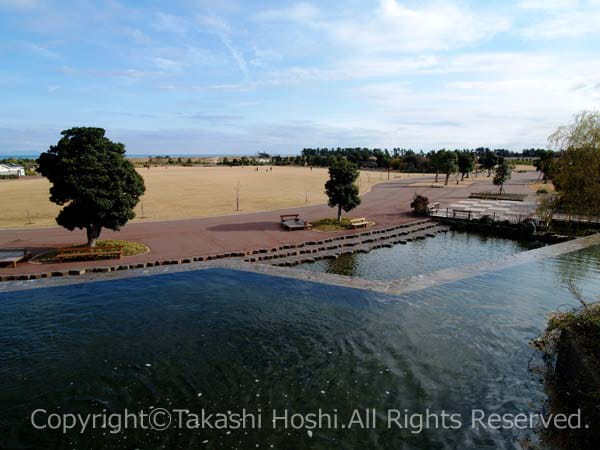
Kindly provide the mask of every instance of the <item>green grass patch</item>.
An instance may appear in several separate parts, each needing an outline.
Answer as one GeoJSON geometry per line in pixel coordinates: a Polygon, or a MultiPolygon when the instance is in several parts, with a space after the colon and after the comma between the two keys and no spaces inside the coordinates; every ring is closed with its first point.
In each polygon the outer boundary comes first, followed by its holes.
{"type": "MultiPolygon", "coordinates": [[[[123,251],[123,256],[133,256],[145,253],[150,249],[145,245],[140,243],[121,240],[98,240],[95,247],[108,247],[121,246],[123,251]]],[[[56,257],[60,249],[53,249],[36,258],[36,261],[44,263],[54,263],[58,262],[56,257]]],[[[73,245],[74,248],[80,248],[87,247],[87,244],[81,244],[77,245],[73,245]]]]}
{"type": "Polygon", "coordinates": [[[339,222],[334,218],[324,218],[315,221],[311,221],[312,226],[314,230],[323,231],[337,231],[349,229],[353,229],[350,223],[350,218],[342,218],[339,222]]]}

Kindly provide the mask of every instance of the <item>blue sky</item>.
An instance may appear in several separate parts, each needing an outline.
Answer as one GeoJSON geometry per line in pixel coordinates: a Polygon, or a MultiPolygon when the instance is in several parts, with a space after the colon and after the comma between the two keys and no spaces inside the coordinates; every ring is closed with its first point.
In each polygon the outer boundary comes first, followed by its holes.
{"type": "Polygon", "coordinates": [[[58,139],[60,130],[74,126],[98,126],[106,128],[108,136],[125,144],[129,153],[296,153],[304,147],[329,146],[409,147],[420,149],[486,146],[516,149],[545,146],[547,135],[581,109],[599,109],[600,97],[600,0],[441,1],[360,0],[300,2],[231,0],[111,1],[0,0],[0,153],[28,153],[42,151],[58,139]]]}

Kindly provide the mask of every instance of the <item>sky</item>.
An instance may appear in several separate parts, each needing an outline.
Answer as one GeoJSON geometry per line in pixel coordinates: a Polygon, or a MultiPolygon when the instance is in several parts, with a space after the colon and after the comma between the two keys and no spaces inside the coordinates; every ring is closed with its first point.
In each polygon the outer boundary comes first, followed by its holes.
{"type": "Polygon", "coordinates": [[[547,137],[557,126],[569,123],[575,112],[600,108],[600,0],[446,1],[359,0],[299,2],[238,0],[100,1],[0,0],[0,154],[39,153],[58,141],[61,130],[76,126],[105,127],[108,138],[125,143],[129,154],[250,154],[261,151],[278,154],[299,153],[303,147],[362,147],[430,149],[486,147],[516,149],[546,146],[547,137]]]}

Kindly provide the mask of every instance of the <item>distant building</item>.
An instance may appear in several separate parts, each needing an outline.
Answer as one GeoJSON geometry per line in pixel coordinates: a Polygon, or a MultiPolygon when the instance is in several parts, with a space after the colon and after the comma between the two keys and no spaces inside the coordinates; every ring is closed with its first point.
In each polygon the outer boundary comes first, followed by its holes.
{"type": "Polygon", "coordinates": [[[25,168],[22,166],[14,164],[0,164],[0,176],[8,176],[12,175],[19,176],[25,176],[25,168]]]}

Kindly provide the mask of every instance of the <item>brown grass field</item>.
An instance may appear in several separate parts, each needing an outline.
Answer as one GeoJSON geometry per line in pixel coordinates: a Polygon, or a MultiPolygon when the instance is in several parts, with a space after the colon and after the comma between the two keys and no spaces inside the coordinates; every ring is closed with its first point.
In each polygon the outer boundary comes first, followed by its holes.
{"type": "MultiPolygon", "coordinates": [[[[287,167],[274,166],[272,172],[263,167],[233,167],[191,167],[171,166],[137,170],[145,179],[146,191],[136,209],[136,221],[147,221],[190,218],[232,214],[325,203],[324,184],[329,175],[326,168],[287,167]],[[239,183],[239,211],[236,211],[236,191],[239,183]],[[142,204],[144,212],[142,217],[142,204]]],[[[50,185],[45,178],[36,177],[0,181],[0,228],[40,227],[57,225],[54,219],[61,208],[50,202],[48,192],[50,185]]],[[[387,172],[363,172],[359,179],[360,193],[366,192],[375,184],[387,180],[387,172]]],[[[414,177],[422,174],[403,174],[391,173],[391,179],[414,177]]]]}

